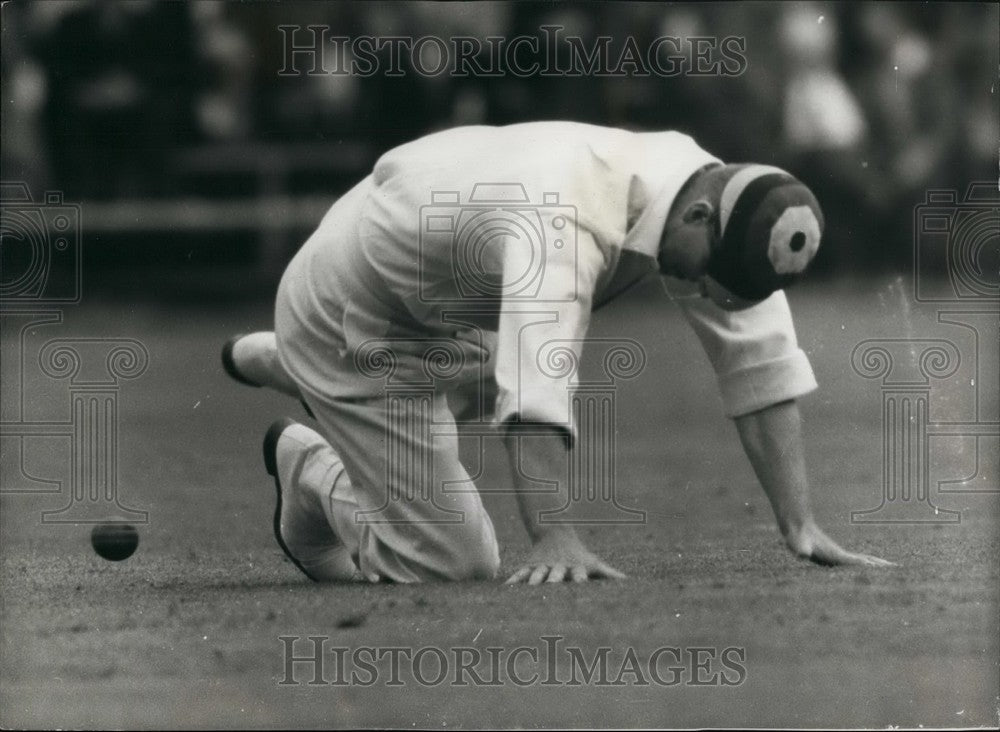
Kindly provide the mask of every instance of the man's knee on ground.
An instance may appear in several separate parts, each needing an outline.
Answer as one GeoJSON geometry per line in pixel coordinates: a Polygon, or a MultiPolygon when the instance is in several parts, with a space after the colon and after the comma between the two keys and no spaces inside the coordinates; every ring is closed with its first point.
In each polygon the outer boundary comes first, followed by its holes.
{"type": "Polygon", "coordinates": [[[448,581],[473,581],[492,580],[497,576],[500,564],[498,548],[491,531],[485,531],[480,527],[463,524],[441,524],[433,526],[412,525],[394,528],[395,539],[386,541],[386,537],[379,537],[380,531],[368,531],[362,540],[361,554],[362,570],[399,582],[448,581]]]}
{"type": "Polygon", "coordinates": [[[446,574],[448,579],[454,581],[481,580],[490,580],[495,579],[499,571],[500,563],[498,549],[495,542],[480,539],[476,541],[470,541],[456,551],[450,553],[446,574]]]}
{"type": "Polygon", "coordinates": [[[489,580],[496,579],[497,574],[500,570],[500,556],[495,548],[483,547],[473,548],[458,557],[450,573],[449,579],[457,581],[468,580],[489,580]]]}

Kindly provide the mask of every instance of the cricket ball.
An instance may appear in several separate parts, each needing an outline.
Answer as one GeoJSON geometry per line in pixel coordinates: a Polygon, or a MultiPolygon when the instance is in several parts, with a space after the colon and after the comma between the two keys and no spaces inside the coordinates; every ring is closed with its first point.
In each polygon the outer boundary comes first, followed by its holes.
{"type": "Polygon", "coordinates": [[[139,536],[135,527],[129,524],[120,524],[107,523],[94,526],[91,534],[91,543],[96,553],[103,558],[110,561],[121,561],[130,557],[135,551],[139,542],[139,536]]]}

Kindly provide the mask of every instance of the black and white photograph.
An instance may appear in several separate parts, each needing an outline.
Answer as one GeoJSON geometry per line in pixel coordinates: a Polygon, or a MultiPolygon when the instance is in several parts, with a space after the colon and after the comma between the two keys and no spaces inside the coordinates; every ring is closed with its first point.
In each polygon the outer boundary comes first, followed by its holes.
{"type": "Polygon", "coordinates": [[[1000,724],[1000,2],[793,1],[639,2],[528,0],[6,0],[0,16],[0,729],[982,729],[1000,724]]]}

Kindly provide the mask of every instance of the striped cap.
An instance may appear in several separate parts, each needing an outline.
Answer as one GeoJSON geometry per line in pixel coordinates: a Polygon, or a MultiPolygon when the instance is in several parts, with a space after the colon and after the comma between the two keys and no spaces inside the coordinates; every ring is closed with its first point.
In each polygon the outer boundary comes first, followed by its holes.
{"type": "Polygon", "coordinates": [[[806,269],[818,250],[824,226],[823,214],[816,199],[808,187],[788,173],[776,167],[753,164],[740,169],[726,184],[720,198],[719,214],[720,244],[713,253],[708,266],[708,275],[718,284],[748,304],[764,299],[777,290],[788,286],[806,269]]]}

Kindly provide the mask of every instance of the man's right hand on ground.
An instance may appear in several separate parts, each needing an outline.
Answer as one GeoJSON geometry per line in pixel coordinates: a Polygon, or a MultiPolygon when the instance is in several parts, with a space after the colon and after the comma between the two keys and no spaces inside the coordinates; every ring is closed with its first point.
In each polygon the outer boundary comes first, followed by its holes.
{"type": "Polygon", "coordinates": [[[796,531],[791,531],[786,537],[786,541],[790,549],[797,555],[818,564],[826,566],[848,565],[878,567],[888,567],[897,566],[895,563],[872,555],[852,552],[844,549],[826,534],[814,523],[810,522],[804,527],[796,531]]]}

